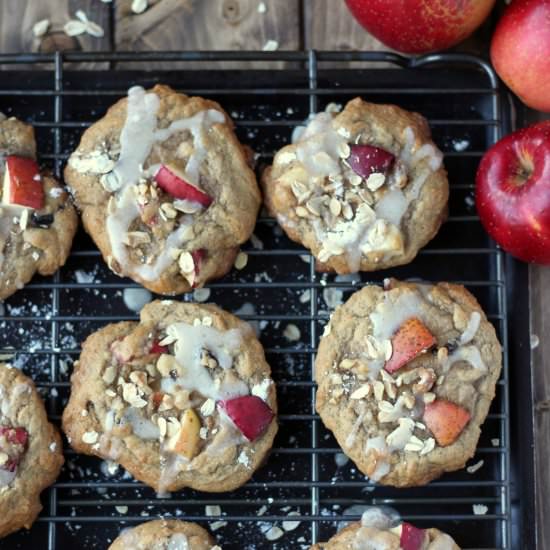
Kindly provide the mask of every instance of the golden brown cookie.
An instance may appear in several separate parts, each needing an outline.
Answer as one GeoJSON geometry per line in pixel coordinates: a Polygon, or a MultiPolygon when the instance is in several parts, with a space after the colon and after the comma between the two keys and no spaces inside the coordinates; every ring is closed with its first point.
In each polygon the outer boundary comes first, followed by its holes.
{"type": "Polygon", "coordinates": [[[461,468],[475,452],[480,432],[495,393],[495,386],[501,370],[501,348],[494,330],[474,297],[462,286],[445,283],[435,285],[404,283],[388,280],[384,289],[374,286],[365,287],[336,310],[320,343],[316,360],[316,378],[318,385],[316,407],[324,423],[334,434],[343,450],[367,476],[380,483],[402,487],[423,485],[444,473],[461,468]]]}
{"type": "Polygon", "coordinates": [[[154,520],[123,531],[113,542],[108,550],[222,550],[216,544],[214,539],[206,530],[195,523],[173,520],[154,520]]]}
{"type": "Polygon", "coordinates": [[[42,508],[40,501],[40,493],[55,481],[61,469],[63,462],[61,438],[53,425],[48,422],[44,405],[32,381],[17,369],[5,364],[0,364],[0,538],[24,527],[29,529],[42,508]]]}
{"type": "Polygon", "coordinates": [[[321,271],[333,271],[342,274],[360,271],[372,271],[409,263],[424,246],[434,237],[447,214],[448,184],[441,153],[432,141],[428,125],[424,117],[392,105],[373,104],[356,97],[340,112],[333,109],[318,114],[296,135],[293,143],[284,147],[275,156],[272,166],[264,172],[262,184],[267,207],[291,239],[304,245],[317,259],[316,268],[321,271]]]}
{"type": "Polygon", "coordinates": [[[262,347],[250,326],[236,317],[214,306],[164,300],[150,303],[141,310],[141,323],[129,322],[108,325],[90,336],[84,343],[82,353],[71,379],[71,396],[63,415],[63,428],[74,450],[118,462],[135,477],[161,492],[189,487],[205,491],[229,491],[244,484],[261,464],[270,449],[277,430],[275,389],[262,347]]]}
{"type": "Polygon", "coordinates": [[[247,164],[245,151],[235,136],[231,119],[216,102],[197,97],[188,97],[160,84],[147,92],[139,87],[130,88],[128,95],[110,108],[106,115],[85,132],[77,149],[71,156],[65,171],[65,179],[72,189],[86,229],[97,244],[110,268],[116,273],[130,277],[152,291],[164,294],[180,294],[229,272],[241,245],[252,233],[261,199],[254,174],[247,164]]]}
{"type": "Polygon", "coordinates": [[[382,515],[372,512],[377,510],[371,510],[363,515],[361,522],[355,522],[342,529],[327,542],[313,545],[309,550],[454,550],[461,550],[450,536],[434,528],[426,529],[420,529],[406,522],[400,522],[396,524],[388,523],[386,518],[382,515]]]}
{"type": "Polygon", "coordinates": [[[41,175],[36,160],[36,146],[33,127],[13,118],[4,118],[0,114],[0,180],[2,187],[0,210],[0,300],[3,300],[28,283],[36,272],[42,275],[51,275],[66,262],[78,222],[77,216],[68,195],[57,181],[51,175],[41,175]]]}

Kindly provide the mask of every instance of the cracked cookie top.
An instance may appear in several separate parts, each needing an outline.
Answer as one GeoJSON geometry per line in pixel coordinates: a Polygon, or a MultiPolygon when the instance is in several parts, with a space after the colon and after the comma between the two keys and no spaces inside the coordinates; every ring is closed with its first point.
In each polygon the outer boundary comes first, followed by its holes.
{"type": "Polygon", "coordinates": [[[445,472],[460,469],[475,452],[481,425],[487,415],[501,368],[501,349],[494,330],[476,300],[464,287],[445,283],[434,285],[411,284],[388,280],[384,289],[374,286],[365,287],[336,310],[321,341],[316,361],[317,408],[326,426],[333,431],[341,447],[367,476],[384,484],[399,486],[423,485],[445,472]]]}
{"type": "Polygon", "coordinates": [[[293,144],[285,147],[276,154],[272,166],[265,171],[262,183],[268,208],[292,239],[308,247],[316,258],[318,270],[346,273],[381,269],[410,262],[421,248],[435,235],[447,214],[448,184],[442,161],[442,155],[431,140],[428,125],[423,117],[391,105],[377,105],[355,98],[340,112],[333,104],[310,120],[307,126],[294,133],[293,144]]]}
{"type": "Polygon", "coordinates": [[[84,344],[80,360],[73,375],[71,397],[63,416],[64,429],[76,450],[117,461],[135,476],[160,492],[176,490],[185,486],[208,491],[227,491],[242,485],[260,464],[270,448],[277,429],[275,388],[260,344],[250,326],[232,315],[214,306],[157,300],[143,308],[140,323],[121,323],[107,326],[90,336],[84,344]]]}
{"type": "Polygon", "coordinates": [[[66,180],[73,190],[77,205],[82,211],[84,226],[94,239],[110,268],[116,273],[130,277],[153,291],[166,294],[178,294],[203,285],[206,281],[224,275],[232,266],[241,243],[247,240],[253,229],[260,203],[260,196],[254,174],[247,164],[244,149],[236,139],[230,119],[217,103],[197,97],[186,97],[161,84],[148,91],[136,86],[130,89],[127,97],[111,107],[105,116],[85,132],[78,148],[71,156],[65,171],[66,180]]]}

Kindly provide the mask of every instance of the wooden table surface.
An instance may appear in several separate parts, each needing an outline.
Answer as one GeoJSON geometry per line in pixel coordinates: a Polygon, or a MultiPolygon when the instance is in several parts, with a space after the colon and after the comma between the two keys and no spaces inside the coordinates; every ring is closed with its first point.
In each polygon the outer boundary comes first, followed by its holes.
{"type": "MultiPolygon", "coordinates": [[[[131,11],[132,0],[115,0],[108,2],[97,0],[0,0],[0,52],[51,52],[57,49],[91,51],[186,50],[261,50],[269,40],[276,41],[279,50],[315,49],[322,50],[374,50],[387,49],[362,29],[349,14],[342,0],[204,0],[149,0],[149,8],[139,16],[131,11]],[[83,10],[89,19],[103,27],[104,35],[101,39],[85,35],[70,38],[63,33],[63,27],[69,19],[74,19],[76,10],[83,10]],[[51,21],[48,35],[36,39],[32,31],[33,25],[42,18],[51,21]]],[[[530,265],[529,274],[533,377],[536,421],[535,436],[538,537],[539,549],[550,549],[550,522],[545,521],[550,507],[550,462],[548,458],[550,442],[550,340],[545,339],[546,330],[550,330],[550,269],[530,265]]],[[[478,52],[487,46],[491,31],[489,22],[462,46],[459,50],[478,52]]],[[[537,113],[529,113],[533,121],[543,116],[537,113]]]]}

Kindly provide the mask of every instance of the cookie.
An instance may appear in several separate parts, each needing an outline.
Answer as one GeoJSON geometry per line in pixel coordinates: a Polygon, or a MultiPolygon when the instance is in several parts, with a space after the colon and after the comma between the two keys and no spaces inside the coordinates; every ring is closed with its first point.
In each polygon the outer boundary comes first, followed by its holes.
{"type": "Polygon", "coordinates": [[[44,405],[32,381],[17,369],[5,364],[0,364],[0,538],[24,527],[29,529],[42,508],[40,501],[40,493],[55,481],[63,465],[62,444],[58,431],[48,422],[44,405]]]}
{"type": "Polygon", "coordinates": [[[82,352],[71,379],[71,396],[63,415],[63,428],[74,450],[118,462],[135,477],[160,492],[173,491],[186,487],[204,491],[230,491],[244,484],[261,464],[272,445],[277,430],[275,389],[262,347],[250,326],[236,317],[212,305],[201,305],[164,300],[151,302],[142,309],[140,323],[126,322],[108,325],[93,334],[84,342],[82,352]]]}
{"type": "Polygon", "coordinates": [[[340,113],[329,105],[328,111],[318,114],[299,132],[294,134],[295,140],[276,153],[272,166],[264,172],[262,182],[266,205],[290,238],[308,248],[316,258],[316,268],[320,271],[332,271],[342,274],[383,269],[411,262],[421,248],[433,238],[447,215],[448,183],[440,152],[432,141],[427,121],[420,114],[408,112],[396,106],[369,103],[357,98],[348,103],[340,113]]]}
{"type": "Polygon", "coordinates": [[[388,523],[388,518],[374,509],[364,513],[360,522],[355,522],[342,529],[327,542],[313,545],[310,550],[435,550],[461,550],[450,536],[434,528],[426,529],[420,529],[406,522],[388,523]]]}
{"type": "Polygon", "coordinates": [[[3,183],[0,211],[0,300],[4,300],[30,281],[36,272],[45,276],[53,274],[67,259],[78,222],[77,216],[68,195],[60,184],[50,175],[40,173],[36,160],[36,146],[33,127],[13,118],[4,118],[0,117],[0,179],[3,183]]]}
{"type": "Polygon", "coordinates": [[[110,108],[105,116],[86,130],[77,149],[70,157],[64,176],[72,190],[86,230],[93,238],[110,268],[117,274],[130,277],[152,291],[163,294],[179,294],[204,285],[208,280],[221,277],[231,269],[241,244],[247,240],[253,231],[261,199],[255,176],[247,163],[246,153],[234,134],[232,121],[217,103],[198,97],[186,97],[161,84],[147,92],[139,87],[130,88],[128,96],[110,108]]]}
{"type": "Polygon", "coordinates": [[[195,523],[173,520],[154,520],[123,531],[113,542],[108,550],[221,550],[211,535],[204,529],[195,523]]]}
{"type": "Polygon", "coordinates": [[[462,468],[475,452],[480,433],[480,426],[484,421],[495,393],[495,386],[501,370],[501,348],[494,330],[474,297],[462,286],[446,283],[435,285],[404,283],[388,279],[384,288],[368,286],[357,292],[343,305],[336,309],[320,343],[315,366],[317,384],[316,407],[324,423],[334,434],[343,450],[368,477],[383,484],[401,487],[422,485],[446,472],[462,468]]]}

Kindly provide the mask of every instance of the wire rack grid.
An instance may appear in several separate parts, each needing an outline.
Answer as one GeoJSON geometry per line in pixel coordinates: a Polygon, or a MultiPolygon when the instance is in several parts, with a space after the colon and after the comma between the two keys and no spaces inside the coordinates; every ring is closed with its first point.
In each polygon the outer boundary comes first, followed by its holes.
{"type": "MultiPolygon", "coordinates": [[[[449,219],[437,237],[410,266],[348,278],[317,274],[305,250],[286,239],[273,220],[261,215],[253,240],[244,246],[250,258],[247,268],[210,284],[210,300],[252,322],[259,332],[278,387],[281,429],[270,459],[246,486],[230,494],[211,495],[187,491],[160,498],[147,488],[95,458],[78,456],[66,446],[67,464],[58,482],[43,494],[44,511],[31,531],[17,534],[0,543],[0,548],[33,548],[46,543],[48,550],[71,548],[106,548],[121,528],[160,516],[185,518],[212,527],[224,548],[309,548],[309,544],[330,538],[342,519],[357,520],[364,505],[392,506],[407,520],[449,531],[464,548],[512,549],[512,526],[508,368],[507,284],[503,253],[483,234],[472,201],[475,168],[481,154],[505,132],[507,122],[496,77],[486,62],[471,56],[447,54],[408,59],[391,53],[301,52],[175,52],[30,55],[0,55],[0,63],[10,65],[0,85],[0,111],[31,121],[36,126],[41,161],[53,165],[58,178],[82,131],[133,84],[151,85],[163,81],[189,94],[198,94],[218,100],[235,120],[239,137],[256,151],[260,167],[268,163],[276,149],[287,142],[293,127],[331,102],[343,102],[359,95],[369,100],[395,103],[427,115],[450,174],[452,194],[449,219]],[[379,283],[388,275],[426,280],[446,279],[465,284],[476,296],[495,325],[504,349],[504,368],[474,462],[485,461],[475,474],[451,473],[423,488],[400,490],[377,486],[365,479],[344,456],[315,413],[314,355],[322,329],[332,308],[364,284],[379,283]],[[288,63],[284,70],[241,70],[151,71],[155,62],[255,61],[288,63]],[[110,69],[123,62],[139,62],[141,70],[76,71],[69,62],[108,63],[110,69]],[[300,523],[272,543],[265,538],[266,531],[289,520],[300,523]],[[300,342],[290,342],[281,334],[288,323],[297,325],[301,333],[300,342]],[[220,505],[221,512],[206,516],[207,505],[220,505]],[[39,62],[43,71],[20,70],[39,62]],[[485,514],[474,514],[473,505],[486,507],[485,514]]],[[[0,353],[15,354],[15,363],[32,375],[45,397],[52,420],[57,424],[69,390],[70,363],[78,356],[81,339],[104,324],[138,317],[124,304],[125,290],[138,286],[109,272],[88,237],[79,233],[67,265],[50,278],[38,278],[6,302],[1,320],[0,353]]]]}

